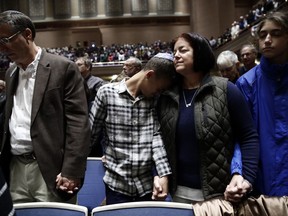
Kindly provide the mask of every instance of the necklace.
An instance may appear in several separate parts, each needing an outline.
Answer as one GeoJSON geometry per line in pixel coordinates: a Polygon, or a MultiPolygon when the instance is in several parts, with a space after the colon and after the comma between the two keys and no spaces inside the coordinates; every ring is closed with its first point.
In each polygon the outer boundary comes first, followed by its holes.
{"type": "Polygon", "coordinates": [[[191,106],[194,96],[193,94],[193,96],[190,102],[190,103],[187,104],[186,97],[184,91],[185,90],[182,91],[184,100],[186,107],[187,108],[191,106]]]}
{"type": "Polygon", "coordinates": [[[194,92],[191,100],[190,103],[187,103],[186,97],[183,89],[183,91],[182,91],[185,104],[186,108],[190,107],[191,106],[195,96],[197,93],[199,89],[198,87],[196,90],[195,88],[195,92],[194,92]]]}

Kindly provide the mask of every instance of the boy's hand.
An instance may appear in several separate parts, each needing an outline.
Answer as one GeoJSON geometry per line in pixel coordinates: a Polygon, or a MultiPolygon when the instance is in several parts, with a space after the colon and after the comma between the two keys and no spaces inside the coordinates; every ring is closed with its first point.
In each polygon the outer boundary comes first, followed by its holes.
{"type": "Polygon", "coordinates": [[[154,179],[154,183],[152,196],[152,200],[164,201],[167,198],[168,194],[168,178],[167,176],[159,177],[160,176],[155,176],[154,179]]]}

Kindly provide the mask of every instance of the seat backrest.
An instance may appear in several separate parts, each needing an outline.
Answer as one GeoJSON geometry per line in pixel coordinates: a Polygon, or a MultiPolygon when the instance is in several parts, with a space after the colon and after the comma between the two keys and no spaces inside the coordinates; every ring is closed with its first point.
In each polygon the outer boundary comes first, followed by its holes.
{"type": "Polygon", "coordinates": [[[103,163],[100,157],[88,157],[87,160],[87,166],[86,170],[84,183],[77,195],[77,202],[79,205],[86,206],[90,212],[94,207],[95,207],[99,206],[103,201],[105,198],[105,186],[103,180],[104,175],[105,173],[105,169],[103,165],[103,163]]]}
{"type": "Polygon", "coordinates": [[[15,211],[17,216],[50,216],[54,215],[67,216],[88,216],[88,210],[86,207],[72,204],[61,203],[57,202],[30,202],[28,203],[14,204],[15,211]]]}
{"type": "Polygon", "coordinates": [[[195,216],[192,209],[192,205],[188,204],[160,201],[145,201],[143,202],[133,202],[117,204],[110,205],[97,207],[92,210],[91,215],[92,216],[147,216],[153,215],[160,216],[195,216]]]}

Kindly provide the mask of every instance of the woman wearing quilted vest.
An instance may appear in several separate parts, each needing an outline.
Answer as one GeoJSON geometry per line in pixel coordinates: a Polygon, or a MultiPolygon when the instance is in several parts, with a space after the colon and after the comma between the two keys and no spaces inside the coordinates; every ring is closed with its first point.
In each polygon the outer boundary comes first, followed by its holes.
{"type": "MultiPolygon", "coordinates": [[[[169,181],[172,198],[174,202],[193,203],[201,201],[214,199],[221,204],[221,208],[233,210],[231,203],[240,201],[245,195],[251,191],[257,170],[259,153],[258,136],[254,126],[251,114],[242,94],[236,86],[225,78],[210,75],[210,71],[215,67],[215,57],[207,39],[196,33],[183,33],[173,41],[172,46],[174,53],[174,65],[179,76],[178,82],[170,90],[165,92],[160,96],[158,105],[159,119],[162,129],[162,133],[173,175],[169,181]],[[242,153],[242,159],[231,166],[235,142],[238,142],[242,153]]],[[[154,180],[154,198],[157,199],[158,190],[161,185],[160,181],[154,180]]],[[[219,214],[225,210],[219,208],[219,214]]],[[[215,211],[212,215],[217,215],[215,211]]]]}

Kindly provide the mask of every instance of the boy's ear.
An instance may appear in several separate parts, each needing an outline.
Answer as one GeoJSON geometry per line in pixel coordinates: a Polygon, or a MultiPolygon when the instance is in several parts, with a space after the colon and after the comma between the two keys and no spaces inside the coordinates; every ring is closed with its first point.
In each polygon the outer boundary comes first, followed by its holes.
{"type": "Polygon", "coordinates": [[[148,70],[146,73],[146,78],[148,79],[152,77],[155,73],[154,70],[148,70]]]}

